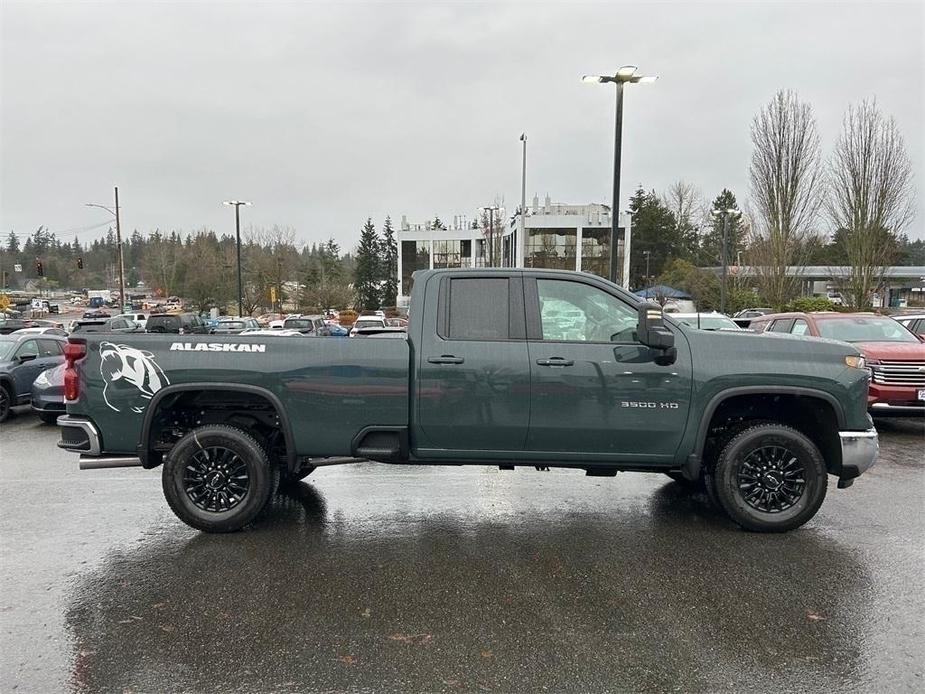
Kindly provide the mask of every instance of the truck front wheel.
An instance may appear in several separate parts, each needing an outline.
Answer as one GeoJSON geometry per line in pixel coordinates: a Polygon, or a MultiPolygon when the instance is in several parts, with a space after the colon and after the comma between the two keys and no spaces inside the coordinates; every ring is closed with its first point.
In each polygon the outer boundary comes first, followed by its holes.
{"type": "Polygon", "coordinates": [[[185,523],[199,530],[220,533],[239,530],[253,520],[265,506],[275,491],[279,480],[279,470],[270,464],[263,447],[247,433],[235,427],[223,425],[211,425],[193,430],[178,441],[168,454],[163,466],[162,483],[165,496],[172,510],[185,523]]]}
{"type": "Polygon", "coordinates": [[[799,527],[815,515],[824,500],[827,486],[827,472],[823,458],[814,443],[797,430],[781,424],[763,423],[744,429],[731,439],[721,452],[711,476],[716,496],[722,507],[735,522],[746,529],[761,532],[784,532],[799,527]]]}

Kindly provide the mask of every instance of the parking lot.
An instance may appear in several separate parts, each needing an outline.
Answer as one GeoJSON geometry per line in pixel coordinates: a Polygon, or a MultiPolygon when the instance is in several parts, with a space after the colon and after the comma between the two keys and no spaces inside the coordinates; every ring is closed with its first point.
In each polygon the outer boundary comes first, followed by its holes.
{"type": "Polygon", "coordinates": [[[159,472],[136,469],[79,472],[74,457],[55,448],[57,432],[21,408],[2,428],[0,471],[3,575],[0,691],[459,691],[922,691],[925,660],[923,554],[925,499],[922,423],[905,419],[881,423],[881,461],[851,489],[839,492],[832,481],[823,509],[806,527],[785,535],[748,534],[663,476],[622,473],[615,479],[584,477],[578,472],[357,465],[323,469],[280,496],[252,529],[232,535],[203,535],[177,521],[162,499],[159,472]]]}

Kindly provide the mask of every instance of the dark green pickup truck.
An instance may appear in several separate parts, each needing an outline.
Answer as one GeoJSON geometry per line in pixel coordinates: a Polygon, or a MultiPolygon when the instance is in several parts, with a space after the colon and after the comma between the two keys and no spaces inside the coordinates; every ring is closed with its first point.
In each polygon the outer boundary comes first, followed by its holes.
{"type": "Polygon", "coordinates": [[[91,335],[73,337],[67,347],[65,383],[68,414],[59,419],[62,448],[81,453],[81,467],[162,466],[163,489],[170,506],[183,521],[201,530],[219,532],[241,529],[261,511],[282,479],[300,479],[320,465],[368,460],[405,464],[571,467],[599,477],[632,470],[663,473],[693,487],[699,485],[742,527],[759,531],[786,531],[812,518],[825,498],[828,473],[844,488],[876,461],[878,440],[867,411],[868,372],[857,350],[841,342],[697,330],[665,318],[657,305],[645,303],[603,279],[580,273],[534,270],[437,270],[415,274],[407,339],[338,339],[265,336],[91,335]]]}

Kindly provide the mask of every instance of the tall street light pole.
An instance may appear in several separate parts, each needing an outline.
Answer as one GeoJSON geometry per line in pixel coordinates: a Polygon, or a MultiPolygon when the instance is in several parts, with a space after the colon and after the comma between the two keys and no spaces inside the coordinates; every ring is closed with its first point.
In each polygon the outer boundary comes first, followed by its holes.
{"type": "MultiPolygon", "coordinates": [[[[619,283],[617,242],[618,238],[621,160],[622,154],[623,88],[625,83],[642,84],[654,82],[658,76],[646,76],[636,73],[636,66],[621,66],[614,75],[586,75],[582,77],[582,81],[588,83],[614,83],[616,88],[615,129],[611,223],[610,262],[610,280],[615,283],[619,283]]],[[[624,239],[625,254],[629,249],[629,239],[624,239]]],[[[628,287],[629,277],[623,277],[623,286],[628,287]]]]}
{"type": "Polygon", "coordinates": [[[648,298],[648,286],[650,283],[649,275],[650,267],[650,257],[651,251],[645,250],[643,254],[645,258],[646,266],[645,278],[646,290],[646,298],[648,298]]]}
{"type": "Polygon", "coordinates": [[[715,217],[722,217],[722,266],[721,285],[720,312],[725,313],[727,286],[728,262],[728,233],[729,219],[732,217],[737,217],[741,214],[739,210],[735,208],[727,208],[729,209],[714,210],[710,213],[715,217]]]}
{"type": "Polygon", "coordinates": [[[515,250],[517,257],[514,267],[523,267],[525,258],[525,227],[526,205],[526,168],[527,138],[526,134],[522,132],[520,139],[523,144],[522,148],[523,152],[522,157],[522,185],[521,208],[520,221],[518,233],[518,237],[515,250]]]}
{"type": "Polygon", "coordinates": [[[245,201],[232,200],[223,202],[224,205],[230,205],[235,207],[236,246],[237,282],[238,306],[238,316],[243,318],[243,290],[242,277],[241,254],[240,219],[239,207],[243,205],[248,207],[253,203],[245,201]]]}
{"type": "Polygon", "coordinates": [[[114,209],[102,205],[90,203],[86,203],[85,206],[98,208],[106,210],[115,217],[116,225],[117,247],[118,256],[119,274],[120,312],[125,311],[125,294],[124,271],[124,259],[122,238],[121,233],[120,212],[118,188],[117,185],[114,189],[115,206],[114,209]]]}

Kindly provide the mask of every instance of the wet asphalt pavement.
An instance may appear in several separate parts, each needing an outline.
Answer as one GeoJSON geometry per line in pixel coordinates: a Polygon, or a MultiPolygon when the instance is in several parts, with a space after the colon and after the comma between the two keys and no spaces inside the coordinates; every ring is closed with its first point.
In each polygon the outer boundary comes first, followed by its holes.
{"type": "Polygon", "coordinates": [[[898,420],[881,424],[882,460],[848,491],[831,487],[817,518],[800,530],[781,536],[747,534],[663,476],[624,473],[613,479],[584,477],[579,472],[358,465],[322,469],[278,498],[251,530],[223,537],[200,534],[174,519],[161,495],[159,471],[128,469],[78,472],[74,456],[56,450],[57,432],[24,410],[0,428],[0,629],[0,692],[47,692],[552,691],[923,691],[925,687],[925,429],[920,421],[898,420]]]}

